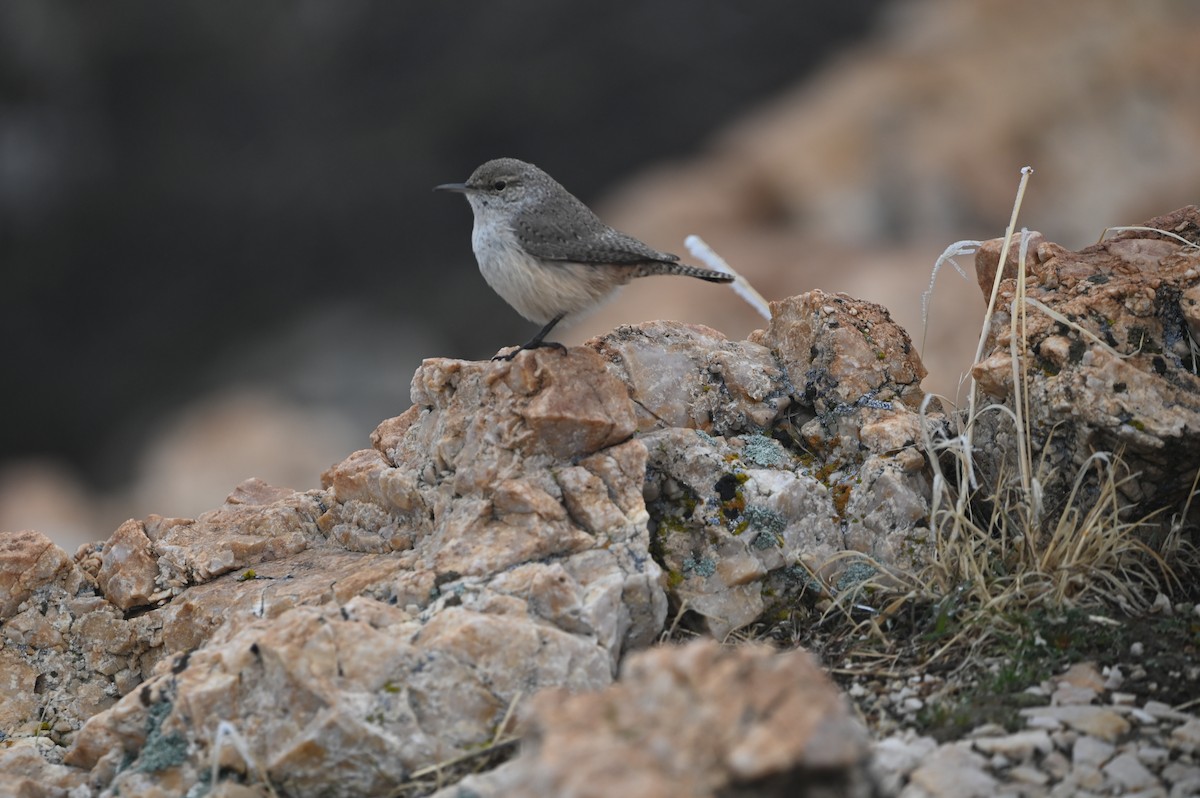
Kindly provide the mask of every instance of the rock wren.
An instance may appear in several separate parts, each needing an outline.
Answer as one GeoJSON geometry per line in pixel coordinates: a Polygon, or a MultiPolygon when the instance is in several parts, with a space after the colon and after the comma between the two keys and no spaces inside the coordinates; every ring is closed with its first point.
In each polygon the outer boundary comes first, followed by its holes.
{"type": "Polygon", "coordinates": [[[539,167],[513,158],[500,158],[480,165],[464,183],[438,185],[435,189],[464,193],[474,213],[472,244],[481,273],[491,288],[524,317],[545,326],[529,341],[510,354],[493,358],[511,360],[519,351],[541,347],[566,348],[543,339],[566,316],[588,310],[633,278],[654,275],[682,275],[725,284],[735,279],[729,274],[680,264],[678,256],[653,249],[638,240],[608,227],[585,205],[539,167]]]}

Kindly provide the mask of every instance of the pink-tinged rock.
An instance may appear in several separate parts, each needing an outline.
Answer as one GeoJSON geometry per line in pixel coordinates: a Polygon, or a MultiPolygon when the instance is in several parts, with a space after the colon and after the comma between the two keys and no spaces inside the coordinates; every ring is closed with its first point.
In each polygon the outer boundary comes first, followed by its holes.
{"type": "Polygon", "coordinates": [[[705,326],[663,321],[623,327],[588,342],[605,360],[609,368],[627,387],[637,415],[638,428],[643,432],[666,427],[694,428],[721,435],[768,428],[791,404],[780,364],[766,347],[747,341],[728,341],[722,334],[705,326]]]}
{"type": "Polygon", "coordinates": [[[753,794],[764,797],[805,795],[806,785],[817,781],[833,794],[853,797],[873,794],[866,770],[866,733],[851,715],[839,691],[803,650],[777,653],[764,646],[723,647],[712,641],[700,641],[681,647],[668,646],[640,653],[628,659],[617,683],[600,692],[572,694],[556,689],[539,694],[531,707],[532,725],[517,759],[490,774],[469,778],[437,796],[452,796],[466,790],[485,798],[493,796],[658,798],[669,795],[753,794]]]}
{"type": "Polygon", "coordinates": [[[0,620],[11,617],[17,610],[20,604],[39,586],[53,581],[72,569],[72,561],[68,554],[43,535],[35,531],[26,530],[17,532],[0,532],[0,620]]]}
{"type": "MultiPolygon", "coordinates": [[[[1194,330],[1200,286],[1200,250],[1171,236],[1200,241],[1200,210],[1191,205],[1126,230],[1076,252],[1044,244],[1028,270],[1025,293],[1030,300],[1014,347],[1020,352],[1026,426],[1032,433],[1031,445],[1043,467],[1038,475],[1045,516],[1056,517],[1073,495],[1092,495],[1100,470],[1089,467],[1080,486],[1075,482],[1096,451],[1119,452],[1125,469],[1141,476],[1134,480],[1117,480],[1118,502],[1129,518],[1171,517],[1164,509],[1183,506],[1200,463],[1200,381],[1194,362],[1194,330]]],[[[1012,304],[1017,293],[1017,279],[1005,272],[981,359],[971,372],[990,399],[1014,408],[1012,304]]],[[[984,483],[1004,492],[1000,481],[1017,475],[1013,426],[1007,413],[986,413],[976,423],[975,464],[984,483]]],[[[1001,241],[986,242],[975,259],[982,280],[995,270],[1001,241]]],[[[1195,522],[1200,505],[1190,505],[1195,522]]]]}
{"type": "Polygon", "coordinates": [[[149,604],[157,589],[156,582],[159,572],[157,557],[142,522],[131,519],[121,525],[105,544],[101,558],[101,566],[96,577],[98,585],[109,601],[122,610],[149,604]]]}
{"type": "Polygon", "coordinates": [[[892,320],[885,307],[841,294],[829,294],[814,290],[802,295],[771,303],[772,319],[769,329],[752,334],[750,341],[764,345],[776,353],[795,389],[803,394],[816,394],[816,409],[821,412],[843,406],[853,406],[864,400],[880,402],[900,402],[912,409],[918,408],[924,396],[919,383],[926,373],[907,333],[892,320]]]}

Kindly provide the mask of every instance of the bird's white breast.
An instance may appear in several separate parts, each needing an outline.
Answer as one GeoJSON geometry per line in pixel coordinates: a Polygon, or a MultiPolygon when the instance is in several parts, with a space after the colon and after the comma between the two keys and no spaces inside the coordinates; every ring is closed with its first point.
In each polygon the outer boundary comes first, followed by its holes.
{"type": "Polygon", "coordinates": [[[544,325],[557,315],[579,313],[596,305],[621,284],[628,281],[627,269],[609,266],[542,260],[527,254],[510,226],[476,211],[472,237],[472,245],[482,274],[489,286],[525,318],[544,325]]]}

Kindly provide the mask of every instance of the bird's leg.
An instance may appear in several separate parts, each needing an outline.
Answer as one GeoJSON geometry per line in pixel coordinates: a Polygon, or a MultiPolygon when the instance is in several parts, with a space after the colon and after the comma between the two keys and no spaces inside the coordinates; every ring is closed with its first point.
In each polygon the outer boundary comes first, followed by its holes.
{"type": "Polygon", "coordinates": [[[510,353],[493,357],[493,360],[503,360],[510,361],[521,351],[539,348],[554,348],[566,354],[566,347],[560,343],[554,342],[548,342],[543,340],[562,319],[567,314],[561,313],[551,319],[533,338],[510,353]]]}

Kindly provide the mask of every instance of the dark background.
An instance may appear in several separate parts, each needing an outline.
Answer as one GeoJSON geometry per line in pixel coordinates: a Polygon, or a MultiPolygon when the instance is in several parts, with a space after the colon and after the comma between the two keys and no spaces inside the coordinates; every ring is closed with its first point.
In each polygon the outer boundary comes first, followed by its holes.
{"type": "Polygon", "coordinates": [[[231,3],[208,0],[84,3],[29,1],[0,4],[0,330],[5,346],[0,412],[0,462],[33,454],[64,458],[101,489],[124,481],[140,446],[173,407],[234,381],[264,382],[300,402],[339,406],[366,428],[407,407],[407,381],[423,356],[482,358],[534,331],[485,287],[469,250],[470,213],[463,200],[431,193],[436,183],[463,180],[479,162],[505,154],[537,162],[586,201],[645,163],[688,154],[722,123],[790,84],[868,29],[885,2],[862,0],[833,4],[693,2],[388,3],[356,1],[231,3]]]}

